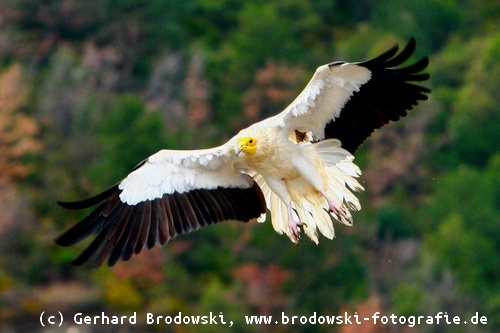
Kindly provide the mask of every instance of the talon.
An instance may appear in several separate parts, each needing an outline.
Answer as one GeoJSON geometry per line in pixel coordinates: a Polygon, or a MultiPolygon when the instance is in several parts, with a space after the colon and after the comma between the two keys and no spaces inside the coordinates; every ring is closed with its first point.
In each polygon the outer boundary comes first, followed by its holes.
{"type": "Polygon", "coordinates": [[[348,212],[347,214],[346,210],[334,202],[325,192],[321,192],[322,196],[323,195],[327,202],[329,207],[329,212],[331,212],[346,219],[349,219],[348,212]]]}
{"type": "Polygon", "coordinates": [[[302,222],[294,220],[292,205],[291,207],[291,203],[290,202],[287,206],[288,210],[288,224],[290,231],[290,237],[293,243],[297,244],[298,246],[301,237],[301,233],[300,228],[306,225],[302,222]]]}
{"type": "Polygon", "coordinates": [[[301,237],[301,232],[300,228],[301,228],[306,225],[304,223],[292,220],[289,220],[289,223],[288,223],[290,230],[291,237],[293,242],[298,245],[301,237]]]}
{"type": "Polygon", "coordinates": [[[347,213],[346,213],[345,209],[342,208],[337,205],[330,206],[329,204],[329,211],[339,216],[341,216],[347,219],[348,217],[347,213]]]}

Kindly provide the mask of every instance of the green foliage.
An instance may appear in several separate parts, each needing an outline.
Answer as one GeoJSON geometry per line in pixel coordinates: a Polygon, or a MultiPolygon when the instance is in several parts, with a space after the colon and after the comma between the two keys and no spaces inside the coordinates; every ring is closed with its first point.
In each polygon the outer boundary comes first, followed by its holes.
{"type": "Polygon", "coordinates": [[[498,298],[500,266],[500,259],[498,255],[500,248],[500,227],[498,223],[500,219],[500,177],[498,173],[500,166],[500,155],[496,154],[484,171],[468,167],[463,167],[449,173],[436,183],[436,189],[431,202],[423,208],[421,220],[426,222],[427,228],[424,239],[425,252],[430,253],[441,271],[451,270],[456,277],[461,288],[465,293],[476,295],[482,300],[481,307],[484,311],[492,314],[498,311],[498,298]]]}
{"type": "Polygon", "coordinates": [[[398,285],[392,294],[393,300],[393,309],[398,315],[403,316],[413,316],[417,313],[422,313],[422,310],[424,310],[423,305],[425,302],[425,292],[420,285],[413,283],[407,283],[398,285]]]}
{"type": "Polygon", "coordinates": [[[404,1],[390,0],[377,7],[373,16],[374,26],[383,26],[390,31],[396,31],[403,36],[414,36],[417,40],[422,41],[419,46],[418,55],[427,54],[440,48],[444,45],[449,35],[464,28],[465,12],[462,7],[462,4],[455,1],[447,0],[436,0],[404,1]]]}
{"type": "Polygon", "coordinates": [[[142,296],[130,280],[120,279],[111,274],[106,274],[102,276],[103,301],[114,309],[124,311],[141,311],[144,307],[144,301],[142,296]]]}
{"type": "Polygon", "coordinates": [[[430,160],[434,169],[446,169],[450,165],[466,164],[484,168],[489,162],[492,154],[496,152],[500,138],[498,127],[500,120],[500,114],[499,109],[500,99],[497,92],[500,88],[498,80],[492,79],[500,76],[500,66],[497,60],[500,56],[499,42],[500,38],[498,33],[494,33],[465,43],[460,39],[453,39],[436,58],[432,66],[436,83],[434,94],[441,102],[441,109],[436,112],[434,125],[429,130],[429,137],[441,147],[430,160]]]}
{"type": "Polygon", "coordinates": [[[457,93],[455,115],[450,122],[450,133],[455,140],[455,149],[460,159],[470,164],[482,167],[487,164],[492,153],[498,150],[498,144],[500,140],[500,133],[497,128],[500,123],[500,97],[498,93],[500,89],[500,80],[491,78],[500,78],[500,65],[498,61],[500,57],[500,35],[498,33],[471,43],[468,47],[473,49],[472,56],[469,60],[469,68],[464,73],[464,83],[457,93]]]}
{"type": "Polygon", "coordinates": [[[381,208],[378,214],[378,221],[379,225],[378,227],[377,236],[381,239],[388,237],[395,239],[401,238],[405,238],[413,236],[415,231],[413,225],[412,220],[406,217],[403,210],[396,206],[389,204],[381,208]]]}
{"type": "Polygon", "coordinates": [[[228,324],[228,325],[215,327],[211,325],[200,325],[196,327],[196,332],[232,332],[236,331],[241,332],[256,332],[256,329],[244,324],[242,314],[248,313],[252,313],[251,309],[247,304],[240,302],[236,302],[235,297],[239,288],[236,284],[227,286],[217,276],[213,276],[207,280],[203,292],[195,309],[199,313],[208,313],[212,312],[217,315],[220,313],[224,314],[224,319],[228,324]],[[233,326],[229,328],[229,321],[233,321],[233,326]]]}
{"type": "MultiPolygon", "coordinates": [[[[208,71],[215,81],[215,87],[225,87],[214,92],[215,98],[213,102],[217,111],[216,118],[218,122],[225,123],[241,116],[233,110],[242,110],[242,102],[241,97],[247,87],[253,84],[255,72],[270,62],[283,63],[296,63],[303,47],[307,47],[315,43],[316,47],[321,48],[320,40],[314,33],[320,19],[310,2],[281,0],[273,3],[263,1],[245,2],[241,9],[236,17],[237,26],[226,34],[226,39],[223,44],[215,49],[208,45],[208,71]]],[[[314,48],[307,57],[314,57],[314,48]]]]}
{"type": "Polygon", "coordinates": [[[115,106],[110,114],[103,120],[97,133],[101,147],[101,156],[96,165],[90,169],[89,176],[94,182],[102,184],[112,184],[127,175],[133,167],[139,163],[144,156],[149,156],[165,146],[166,141],[163,129],[163,120],[160,114],[156,111],[146,112],[144,103],[140,97],[132,95],[124,95],[117,100],[115,106]]]}

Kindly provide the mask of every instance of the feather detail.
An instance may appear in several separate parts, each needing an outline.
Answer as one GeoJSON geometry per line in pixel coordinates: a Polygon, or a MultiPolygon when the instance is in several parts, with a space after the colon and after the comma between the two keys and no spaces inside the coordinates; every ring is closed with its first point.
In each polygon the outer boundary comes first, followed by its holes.
{"type": "MultiPolygon", "coordinates": [[[[339,140],[330,139],[311,144],[305,144],[301,146],[306,156],[313,160],[318,157],[321,163],[314,168],[319,170],[324,169],[326,191],[335,202],[347,212],[347,218],[329,213],[327,201],[302,178],[296,178],[286,182],[292,198],[293,216],[305,224],[304,232],[313,242],[319,243],[318,235],[321,234],[329,239],[333,239],[335,235],[332,218],[346,225],[352,225],[352,217],[348,210],[361,210],[360,202],[351,191],[362,191],[363,187],[359,183],[356,178],[361,175],[361,171],[353,161],[354,157],[346,150],[342,148],[339,140]]],[[[267,206],[271,213],[271,220],[274,230],[280,234],[285,234],[292,239],[289,227],[287,223],[287,209],[286,204],[275,192],[271,191],[264,177],[254,171],[250,171],[249,175],[254,178],[263,191],[267,206]]]]}

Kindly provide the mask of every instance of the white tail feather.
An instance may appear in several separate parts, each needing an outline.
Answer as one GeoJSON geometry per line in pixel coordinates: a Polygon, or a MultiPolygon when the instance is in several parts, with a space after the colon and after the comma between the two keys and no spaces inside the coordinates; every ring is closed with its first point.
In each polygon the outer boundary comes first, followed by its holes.
{"type": "MultiPolygon", "coordinates": [[[[292,197],[293,216],[305,224],[304,232],[313,242],[318,243],[318,232],[329,239],[333,239],[335,235],[332,218],[346,225],[352,225],[352,217],[349,210],[361,210],[360,200],[350,191],[360,191],[364,190],[356,178],[361,175],[361,169],[353,162],[354,158],[348,151],[342,148],[339,140],[331,139],[312,144],[306,144],[302,146],[304,153],[319,157],[319,171],[325,175],[327,183],[325,189],[331,200],[345,211],[345,217],[330,213],[328,204],[324,197],[302,178],[287,180],[287,188],[292,197]]],[[[268,186],[263,176],[251,170],[250,174],[262,189],[268,208],[271,212],[271,219],[274,230],[280,234],[285,234],[293,241],[288,222],[288,207],[268,186]]]]}

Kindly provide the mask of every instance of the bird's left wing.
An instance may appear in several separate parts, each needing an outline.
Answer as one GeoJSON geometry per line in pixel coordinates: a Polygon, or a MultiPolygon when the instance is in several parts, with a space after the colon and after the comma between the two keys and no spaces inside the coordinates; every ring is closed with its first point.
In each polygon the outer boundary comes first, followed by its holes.
{"type": "Polygon", "coordinates": [[[288,107],[278,115],[272,117],[272,121],[283,127],[286,135],[297,133],[309,133],[313,135],[312,139],[317,141],[332,138],[341,140],[342,147],[353,153],[358,147],[374,130],[383,126],[404,116],[421,100],[425,100],[430,90],[414,83],[428,79],[430,75],[421,73],[426,67],[429,59],[425,58],[405,67],[401,67],[414,53],[416,46],[416,41],[412,38],[403,50],[399,54],[397,45],[376,58],[363,62],[352,63],[346,62],[335,62],[318,67],[315,73],[306,87],[288,107]]]}
{"type": "Polygon", "coordinates": [[[61,206],[70,209],[82,209],[99,205],[93,212],[56,239],[56,243],[62,246],[71,246],[96,232],[96,237],[72,264],[77,265],[90,261],[94,266],[98,266],[109,256],[108,265],[112,267],[119,259],[128,260],[134,254],[138,254],[144,247],[151,248],[157,244],[161,246],[178,235],[190,232],[205,226],[228,220],[234,220],[246,222],[261,217],[266,211],[265,201],[261,190],[255,181],[236,166],[236,157],[227,144],[216,148],[192,151],[181,151],[163,150],[151,156],[134,169],[123,181],[106,191],[92,198],[76,202],[59,202],[61,206]]]}

